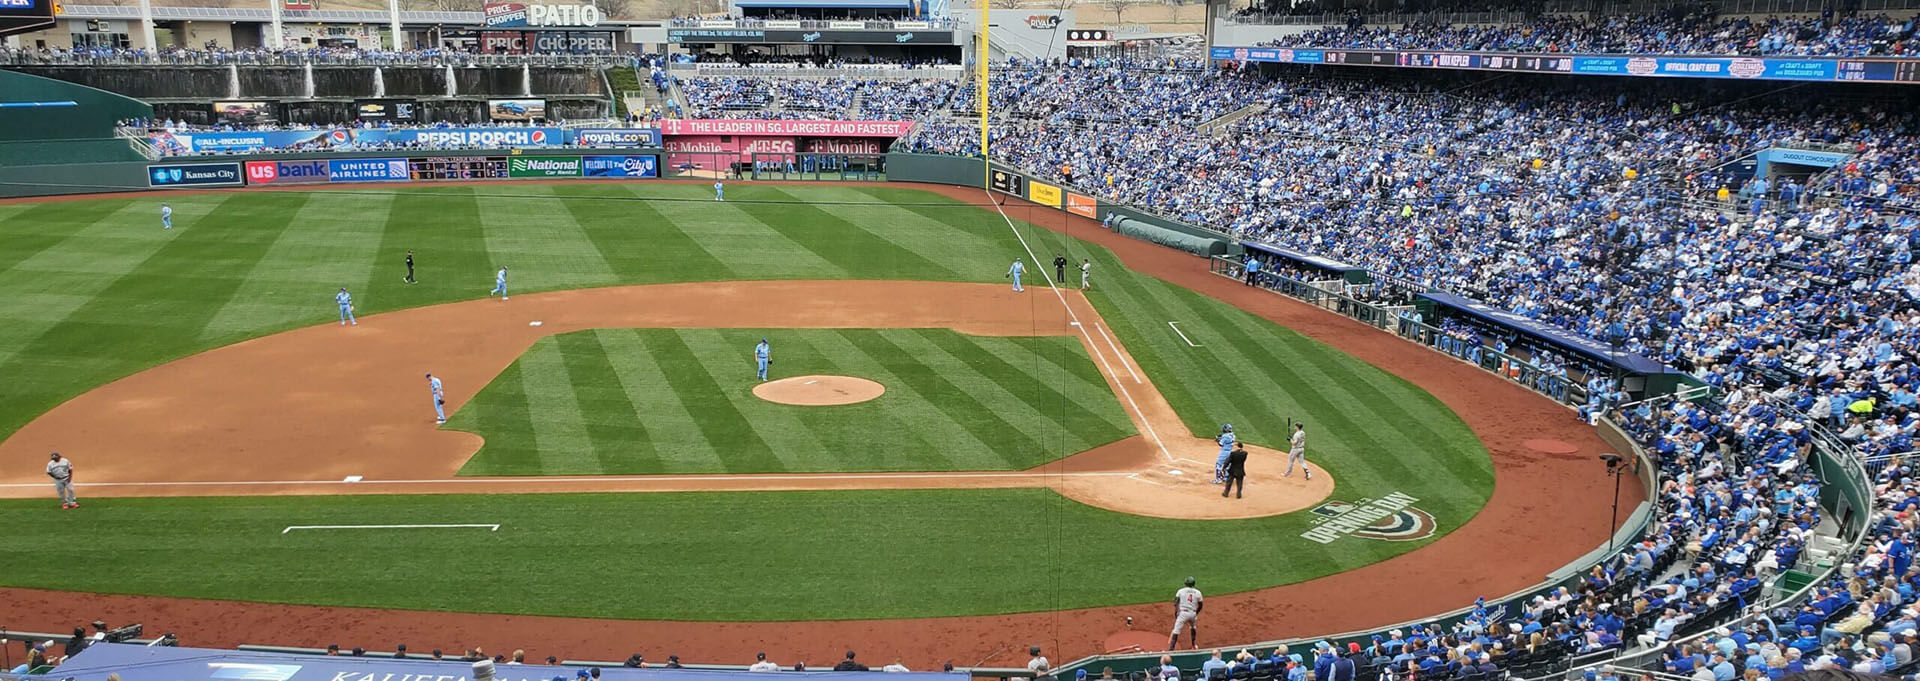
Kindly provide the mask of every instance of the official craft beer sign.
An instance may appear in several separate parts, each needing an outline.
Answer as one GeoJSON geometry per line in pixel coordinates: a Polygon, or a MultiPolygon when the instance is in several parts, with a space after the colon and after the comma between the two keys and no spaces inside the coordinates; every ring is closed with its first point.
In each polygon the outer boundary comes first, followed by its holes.
{"type": "Polygon", "coordinates": [[[516,28],[533,27],[556,28],[589,28],[598,26],[604,18],[600,11],[592,5],[558,4],[534,4],[514,2],[494,2],[483,5],[484,25],[488,28],[516,28]]]}

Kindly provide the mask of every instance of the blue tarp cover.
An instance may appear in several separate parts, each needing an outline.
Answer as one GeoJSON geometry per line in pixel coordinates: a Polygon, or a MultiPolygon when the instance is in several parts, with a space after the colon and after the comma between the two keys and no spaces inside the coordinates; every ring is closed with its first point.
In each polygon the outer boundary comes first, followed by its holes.
{"type": "MultiPolygon", "coordinates": [[[[56,669],[48,678],[81,681],[104,681],[110,673],[118,673],[123,681],[180,681],[201,680],[266,681],[463,681],[472,677],[471,662],[375,657],[328,656],[102,643],[91,646],[56,669]]],[[[767,681],[772,675],[733,671],[666,669],[633,669],[602,666],[602,678],[620,681],[767,681]]],[[[496,665],[496,681],[572,681],[581,667],[533,665],[496,665]]],[[[809,681],[875,681],[878,677],[870,672],[780,672],[780,678],[803,677],[809,681]]],[[[966,681],[964,673],[919,672],[885,676],[890,681],[966,681]]]]}

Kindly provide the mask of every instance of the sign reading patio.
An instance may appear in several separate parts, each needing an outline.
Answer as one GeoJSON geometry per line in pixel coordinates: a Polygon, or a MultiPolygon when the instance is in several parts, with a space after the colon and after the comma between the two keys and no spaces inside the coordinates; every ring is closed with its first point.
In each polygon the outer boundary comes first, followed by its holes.
{"type": "Polygon", "coordinates": [[[488,2],[483,7],[484,25],[489,28],[557,27],[588,28],[598,26],[604,17],[594,5],[549,4],[510,2],[488,2]]]}

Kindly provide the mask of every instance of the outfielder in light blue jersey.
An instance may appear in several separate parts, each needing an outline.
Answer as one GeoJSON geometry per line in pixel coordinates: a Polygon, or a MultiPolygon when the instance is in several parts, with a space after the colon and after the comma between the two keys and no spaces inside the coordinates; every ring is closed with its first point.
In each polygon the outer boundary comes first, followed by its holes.
{"type": "Polygon", "coordinates": [[[759,380],[764,381],[768,380],[768,374],[770,363],[770,346],[768,340],[764,338],[756,345],[754,352],[757,362],[759,380]]]}
{"type": "Polygon", "coordinates": [[[1226,481],[1226,466],[1236,440],[1231,424],[1223,424],[1222,432],[1216,440],[1220,448],[1215,467],[1215,484],[1226,481]]]}
{"type": "Polygon", "coordinates": [[[163,229],[167,229],[170,230],[172,228],[171,221],[172,210],[170,205],[163,203],[161,210],[161,216],[163,224],[163,229]]]}
{"type": "Polygon", "coordinates": [[[724,201],[724,185],[722,181],[717,181],[713,184],[715,192],[715,201],[724,201]]]}
{"type": "Polygon", "coordinates": [[[444,412],[444,394],[442,381],[431,374],[427,372],[426,377],[429,383],[433,401],[434,409],[436,413],[436,423],[444,424],[446,420],[444,412]]]}
{"type": "Polygon", "coordinates": [[[336,298],[340,313],[340,325],[357,325],[357,320],[354,318],[352,310],[352,298],[344,287],[339,289],[336,298]]]}
{"type": "Polygon", "coordinates": [[[1012,291],[1019,292],[1024,290],[1021,283],[1021,279],[1025,268],[1022,260],[1017,258],[1012,264],[1007,274],[1012,279],[1013,287],[1012,291]]]}
{"type": "Polygon", "coordinates": [[[508,299],[507,292],[507,266],[502,266],[498,271],[496,275],[496,286],[487,294],[491,296],[498,293],[503,301],[508,299]]]}

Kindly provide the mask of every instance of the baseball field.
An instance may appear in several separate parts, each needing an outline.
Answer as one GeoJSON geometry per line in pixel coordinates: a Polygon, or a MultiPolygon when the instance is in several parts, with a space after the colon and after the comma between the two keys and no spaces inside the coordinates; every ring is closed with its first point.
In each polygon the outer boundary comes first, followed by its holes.
{"type": "MultiPolygon", "coordinates": [[[[324,640],[229,641],[219,622],[258,624],[271,603],[287,618],[348,605],[343,621],[407,616],[465,642],[506,635],[480,624],[508,615],[648,621],[645,644],[713,658],[783,641],[806,655],[858,642],[912,656],[942,650],[992,659],[1010,642],[1046,638],[1079,653],[1121,613],[1153,618],[1183,576],[1197,575],[1210,598],[1245,592],[1215,615],[1219,635],[1270,639],[1295,626],[1331,631],[1347,620],[1264,613],[1284,589],[1390,570],[1407,580],[1371,620],[1522,587],[1602,540],[1606,513],[1562,512],[1560,530],[1518,526],[1525,515],[1600,498],[1581,486],[1550,499],[1602,445],[1567,414],[1491,377],[1392,339],[1328,345],[1370,330],[1207,275],[1204,261],[1115,236],[1087,221],[1021,204],[996,208],[981,191],[873,185],[735,184],[720,203],[700,184],[492,184],[488,185],[146,195],[0,205],[0,544],[8,547],[0,594],[33,618],[56,619],[60,602],[203,624],[201,642],[323,644],[324,640]],[[771,343],[773,377],[848,376],[879,384],[879,396],[838,407],[777,404],[755,393],[753,344],[771,343]],[[1222,423],[1254,448],[1246,500],[1221,499],[1207,480],[1222,423]],[[40,467],[54,449],[73,459],[82,508],[62,511],[40,467]],[[1315,478],[1281,477],[1292,423],[1306,423],[1315,478]],[[1092,286],[1048,287],[1053,255],[1091,262],[1092,286]],[[435,425],[425,372],[446,381],[448,423],[435,425]],[[358,325],[339,326],[333,294],[343,286],[354,295],[358,325]],[[1480,570],[1474,556],[1525,548],[1539,555],[1480,570]],[[486,296],[497,267],[510,266],[511,301],[486,296]],[[1024,259],[1026,292],[1014,293],[1004,274],[1024,259]],[[160,201],[172,204],[175,230],[159,228],[160,201]],[[416,257],[418,284],[403,281],[406,252],[416,257]],[[1368,523],[1340,520],[1376,508],[1368,523]]],[[[569,630],[523,616],[508,647],[569,630]]],[[[640,641],[580,642],[615,658],[640,641]]]]}

